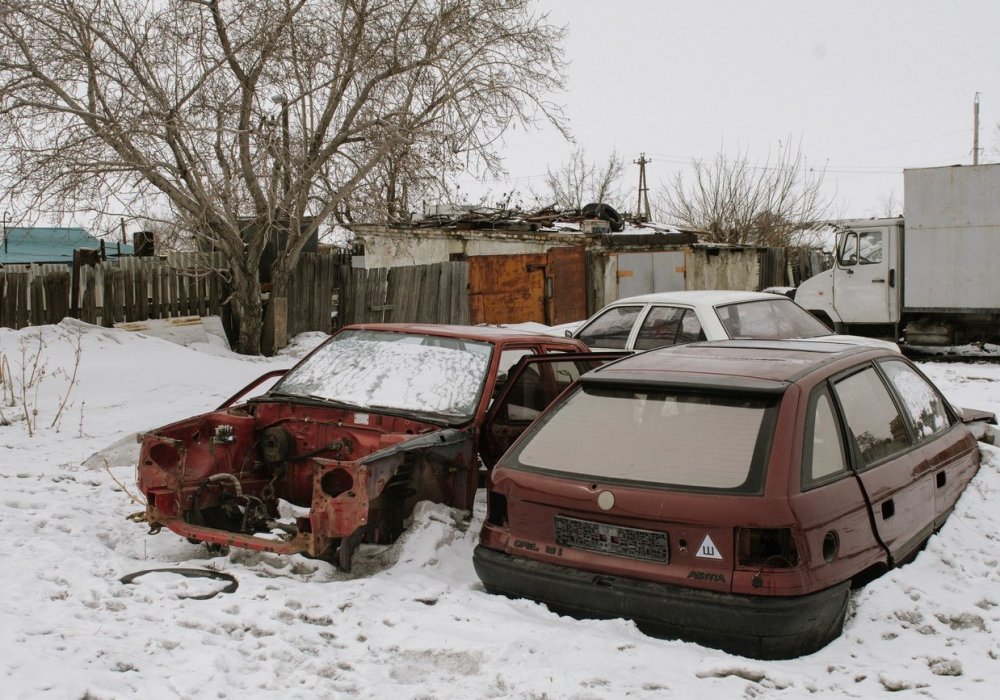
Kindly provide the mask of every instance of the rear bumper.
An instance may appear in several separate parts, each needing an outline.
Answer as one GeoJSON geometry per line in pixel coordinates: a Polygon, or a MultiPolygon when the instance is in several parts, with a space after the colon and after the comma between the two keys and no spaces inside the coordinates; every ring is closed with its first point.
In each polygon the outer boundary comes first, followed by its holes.
{"type": "Polygon", "coordinates": [[[633,619],[643,631],[655,636],[684,639],[738,654],[761,659],[791,658],[814,652],[839,635],[845,618],[849,589],[849,581],[813,594],[791,597],[734,595],[620,577],[611,577],[508,555],[479,545],[474,554],[475,571],[489,592],[532,599],[544,603],[554,611],[580,617],[633,619]]]}

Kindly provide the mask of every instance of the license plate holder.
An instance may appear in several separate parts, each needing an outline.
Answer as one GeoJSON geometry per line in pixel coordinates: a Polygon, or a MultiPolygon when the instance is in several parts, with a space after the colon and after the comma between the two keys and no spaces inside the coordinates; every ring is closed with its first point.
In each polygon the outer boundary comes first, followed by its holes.
{"type": "Polygon", "coordinates": [[[667,563],[669,562],[668,534],[664,532],[606,524],[557,515],[554,519],[556,545],[592,551],[628,558],[667,563]]]}

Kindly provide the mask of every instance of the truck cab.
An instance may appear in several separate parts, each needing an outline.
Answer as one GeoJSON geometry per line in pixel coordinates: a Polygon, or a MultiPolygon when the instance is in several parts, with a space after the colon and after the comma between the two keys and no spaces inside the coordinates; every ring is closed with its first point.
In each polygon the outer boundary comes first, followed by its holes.
{"type": "Polygon", "coordinates": [[[896,338],[901,312],[901,290],[900,265],[904,223],[901,218],[850,220],[840,222],[837,235],[833,267],[803,282],[796,292],[795,301],[841,333],[858,333],[896,338]]]}

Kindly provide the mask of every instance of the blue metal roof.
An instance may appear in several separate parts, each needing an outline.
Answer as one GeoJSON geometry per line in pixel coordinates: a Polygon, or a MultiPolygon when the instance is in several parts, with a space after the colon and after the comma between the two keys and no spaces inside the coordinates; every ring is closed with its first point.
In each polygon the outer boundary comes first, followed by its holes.
{"type": "MultiPolygon", "coordinates": [[[[74,249],[99,249],[101,241],[82,228],[76,227],[12,227],[6,229],[6,238],[0,245],[0,264],[49,263],[72,263],[74,249]]],[[[132,244],[120,244],[112,242],[105,242],[107,256],[133,255],[134,251],[132,244]]]]}

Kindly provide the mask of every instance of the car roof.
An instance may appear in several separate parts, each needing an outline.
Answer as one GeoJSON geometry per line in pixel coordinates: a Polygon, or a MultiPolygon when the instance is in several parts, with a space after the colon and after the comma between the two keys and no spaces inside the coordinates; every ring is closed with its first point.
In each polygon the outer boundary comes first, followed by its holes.
{"type": "Polygon", "coordinates": [[[717,305],[745,301],[753,301],[771,299],[782,299],[790,302],[789,298],[782,295],[758,292],[735,290],[686,290],[682,291],[652,293],[619,299],[608,306],[638,303],[668,303],[717,305]]]}
{"type": "Polygon", "coordinates": [[[581,342],[571,338],[560,337],[538,332],[495,326],[487,326],[405,323],[371,323],[369,324],[352,324],[340,330],[376,330],[403,333],[441,336],[484,341],[493,343],[509,340],[518,340],[533,339],[550,344],[560,344],[578,348],[581,342]]]}
{"type": "Polygon", "coordinates": [[[898,353],[885,349],[816,340],[740,340],[704,342],[656,349],[628,357],[590,372],[583,379],[589,383],[669,385],[774,393],[781,393],[790,384],[813,372],[832,365],[831,372],[879,356],[899,357],[898,353]]]}

